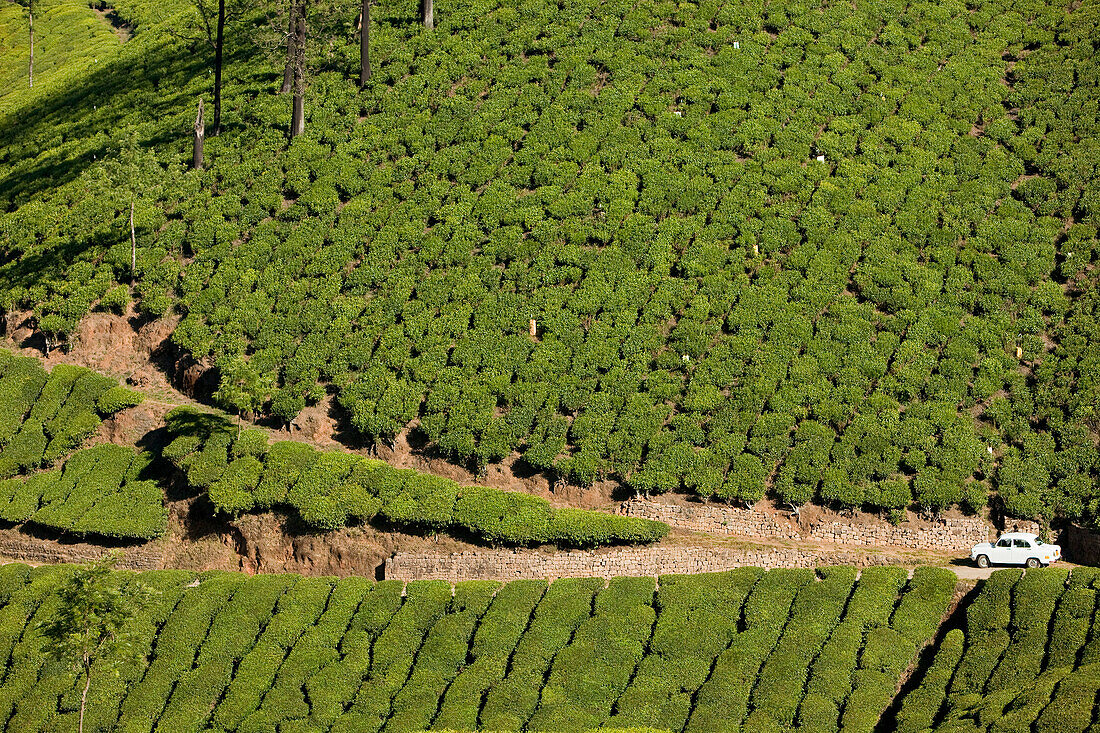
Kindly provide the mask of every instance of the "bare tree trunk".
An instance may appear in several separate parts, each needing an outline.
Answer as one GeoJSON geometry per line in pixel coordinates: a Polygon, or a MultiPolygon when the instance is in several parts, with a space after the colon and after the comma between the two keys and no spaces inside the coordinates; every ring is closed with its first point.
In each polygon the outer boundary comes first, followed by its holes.
{"type": "Polygon", "coordinates": [[[136,263],[136,238],[134,222],[134,201],[131,199],[129,220],[131,239],[131,268],[130,273],[131,283],[133,283],[135,279],[136,263]]]}
{"type": "Polygon", "coordinates": [[[426,29],[431,30],[434,28],[433,0],[421,0],[421,7],[423,24],[426,29]]]}
{"type": "Polygon", "coordinates": [[[221,130],[221,96],[225,14],[225,0],[219,0],[217,25],[215,45],[215,68],[213,136],[217,137],[221,130]]]}
{"type": "Polygon", "coordinates": [[[28,6],[28,17],[29,39],[30,47],[28,71],[29,86],[33,88],[33,72],[34,50],[33,10],[33,6],[28,6]]]}
{"type": "Polygon", "coordinates": [[[205,128],[204,122],[203,100],[201,96],[199,99],[197,116],[194,127],[193,169],[197,170],[201,170],[203,166],[203,152],[205,128]]]}
{"type": "Polygon", "coordinates": [[[90,669],[85,669],[86,682],[82,692],[78,728],[78,733],[83,733],[83,728],[85,713],[87,695],[90,687],[90,669]]]}
{"type": "Polygon", "coordinates": [[[297,4],[295,0],[291,0],[289,13],[289,17],[287,37],[287,59],[285,67],[283,81],[279,91],[282,93],[288,93],[291,89],[293,78],[293,69],[296,55],[295,46],[297,4]]]}
{"type": "Polygon", "coordinates": [[[292,117],[290,135],[292,139],[304,132],[304,77],[306,26],[306,0],[300,0],[298,10],[295,34],[295,50],[292,117]]]}
{"type": "Polygon", "coordinates": [[[370,32],[370,0],[362,0],[361,23],[360,35],[361,49],[360,89],[364,88],[371,75],[371,70],[369,54],[370,32]]]}

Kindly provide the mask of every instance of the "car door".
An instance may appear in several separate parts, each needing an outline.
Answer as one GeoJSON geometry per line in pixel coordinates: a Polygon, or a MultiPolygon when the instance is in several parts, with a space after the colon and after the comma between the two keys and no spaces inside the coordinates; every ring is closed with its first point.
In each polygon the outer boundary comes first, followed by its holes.
{"type": "Polygon", "coordinates": [[[1014,546],[1012,552],[1013,557],[1012,562],[1016,564],[1024,564],[1029,558],[1038,556],[1033,547],[1032,543],[1025,539],[1016,539],[1012,542],[1014,546]]]}
{"type": "Polygon", "coordinates": [[[991,550],[989,559],[992,563],[1005,564],[1013,562],[1012,543],[1011,539],[1001,538],[994,546],[991,550]]]}

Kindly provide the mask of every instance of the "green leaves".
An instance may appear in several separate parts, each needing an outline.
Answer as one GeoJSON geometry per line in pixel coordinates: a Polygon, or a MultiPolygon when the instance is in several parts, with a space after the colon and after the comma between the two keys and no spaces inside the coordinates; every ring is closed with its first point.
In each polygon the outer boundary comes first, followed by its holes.
{"type": "Polygon", "coordinates": [[[112,659],[114,663],[121,664],[134,652],[132,636],[126,632],[127,622],[151,600],[153,591],[139,581],[125,582],[111,571],[120,558],[120,553],[114,553],[75,569],[57,591],[59,604],[51,619],[41,624],[40,629],[46,653],[69,666],[79,675],[90,675],[91,669],[101,657],[112,659]]]}
{"type": "Polygon", "coordinates": [[[171,439],[162,454],[185,472],[191,486],[206,490],[216,509],[233,515],[280,505],[291,505],[308,524],[320,530],[333,530],[353,522],[366,522],[378,515],[401,526],[431,533],[452,530],[471,533],[492,544],[527,546],[551,543],[569,547],[594,547],[611,544],[638,544],[658,541],[670,531],[664,523],[600,512],[551,507],[544,498],[485,487],[462,487],[451,480],[410,470],[399,470],[380,462],[341,452],[322,452],[304,443],[281,441],[268,445],[262,431],[244,431],[236,438],[229,420],[184,407],[175,409],[165,417],[171,439]]]}
{"type": "Polygon", "coordinates": [[[0,482],[0,517],[15,523],[28,522],[75,535],[136,540],[147,540],[162,536],[167,528],[167,511],[159,483],[141,477],[151,458],[149,453],[136,453],[133,449],[107,444],[75,452],[58,470],[0,482]]]}

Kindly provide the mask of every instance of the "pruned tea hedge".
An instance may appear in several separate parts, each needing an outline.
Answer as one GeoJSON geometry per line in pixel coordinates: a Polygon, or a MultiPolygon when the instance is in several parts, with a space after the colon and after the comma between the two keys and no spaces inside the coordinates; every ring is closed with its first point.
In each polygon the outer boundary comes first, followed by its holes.
{"type": "Polygon", "coordinates": [[[1046,733],[1083,733],[1100,723],[1095,703],[1100,690],[1100,638],[1096,624],[1098,573],[1090,567],[1070,570],[996,570],[967,608],[965,629],[949,631],[941,640],[927,669],[903,700],[897,715],[898,730],[907,733],[919,731],[1042,731],[1046,733]]]}
{"type": "Polygon", "coordinates": [[[78,451],[69,458],[61,469],[37,473],[28,477],[0,480],[0,520],[18,524],[26,522],[76,535],[129,539],[151,539],[163,535],[167,525],[167,511],[159,482],[142,477],[152,460],[151,454],[115,445],[107,444],[78,451]]]}
{"type": "Polygon", "coordinates": [[[17,355],[0,348],[0,480],[51,465],[77,448],[99,427],[102,419],[141,402],[141,395],[118,385],[109,378],[87,369],[60,363],[47,373],[37,358],[17,355]]]}
{"type": "MultiPolygon", "coordinates": [[[[710,730],[837,730],[837,720],[809,716],[824,699],[811,680],[840,629],[856,629],[854,658],[868,656],[874,631],[898,631],[895,621],[903,608],[937,621],[943,616],[954,580],[934,572],[908,582],[894,572],[832,568],[820,572],[747,569],[711,575],[654,578],[579,579],[497,582],[383,581],[167,571],[140,574],[137,578],[159,591],[149,608],[131,621],[139,658],[93,684],[85,730],[138,732],[158,730],[404,732],[420,730],[552,731],[575,733],[598,729],[633,731],[710,730]]],[[[18,564],[0,566],[0,722],[7,730],[63,730],[72,723],[81,683],[42,655],[39,622],[56,606],[55,588],[70,570],[63,566],[32,569],[18,564]]],[[[833,683],[848,682],[833,703],[846,712],[860,704],[860,719],[876,720],[889,701],[863,692],[868,674],[897,686],[898,669],[853,659],[852,665],[828,670],[833,683]]],[[[927,637],[900,646],[907,664],[927,637]]],[[[1090,683],[1082,676],[1061,682],[1082,690],[1090,683]]],[[[867,728],[842,723],[842,730],[867,728]]]]}
{"type": "Polygon", "coordinates": [[[378,517],[398,525],[433,532],[456,529],[494,544],[520,546],[550,543],[572,547],[589,547],[622,543],[647,543],[662,539],[670,530],[665,523],[595,511],[553,507],[544,499],[523,493],[476,486],[464,487],[449,479],[405,469],[396,469],[383,462],[341,452],[323,452],[305,444],[285,441],[268,444],[266,434],[256,428],[239,432],[226,418],[188,408],[177,408],[166,416],[171,441],[162,453],[184,471],[190,486],[206,492],[217,509],[234,515],[279,506],[291,506],[307,524],[323,531],[378,517]]]}

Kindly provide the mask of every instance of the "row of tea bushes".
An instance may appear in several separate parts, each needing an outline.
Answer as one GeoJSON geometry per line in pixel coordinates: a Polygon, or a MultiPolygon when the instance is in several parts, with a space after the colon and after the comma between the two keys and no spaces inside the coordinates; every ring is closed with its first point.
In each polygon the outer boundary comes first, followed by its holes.
{"type": "Polygon", "coordinates": [[[900,706],[896,728],[904,733],[933,730],[959,732],[1032,730],[1047,733],[1084,733],[1098,724],[1095,702],[1100,691],[1100,636],[1095,629],[1100,572],[1092,568],[1071,569],[996,570],[966,609],[965,628],[950,630],[940,642],[930,665],[900,706]]]}
{"type": "MultiPolygon", "coordinates": [[[[919,568],[911,581],[895,569],[833,568],[819,572],[747,568],[718,574],[652,578],[576,579],[498,582],[387,581],[172,571],[117,574],[119,582],[140,581],[158,592],[143,612],[129,622],[138,655],[122,664],[102,659],[94,673],[85,726],[87,731],[322,731],[370,733],[444,729],[580,733],[594,729],[721,731],[800,729],[817,733],[838,729],[838,720],[820,716],[821,676],[835,692],[841,730],[870,731],[892,698],[903,667],[928,638],[908,639],[918,616],[932,632],[944,614],[955,582],[952,572],[919,568]],[[900,639],[896,662],[884,663],[879,634],[900,639]]],[[[75,725],[82,683],[62,665],[43,658],[40,622],[56,610],[55,590],[71,568],[0,565],[0,725],[9,730],[63,730],[75,725]]]]}
{"type": "Polygon", "coordinates": [[[37,358],[16,356],[8,350],[0,349],[0,478],[7,478],[20,473],[27,473],[52,464],[78,447],[96,430],[104,418],[142,401],[139,394],[118,385],[114,380],[82,367],[58,364],[48,373],[37,358]]]}
{"type": "Polygon", "coordinates": [[[0,480],[0,519],[17,524],[26,522],[80,536],[92,536],[146,541],[163,535],[167,525],[167,513],[160,484],[156,481],[143,478],[152,460],[151,454],[116,445],[106,444],[78,451],[69,458],[61,469],[37,473],[30,476],[0,480]]]}
{"type": "Polygon", "coordinates": [[[431,532],[454,531],[471,534],[491,544],[521,546],[551,543],[567,547],[591,547],[610,544],[655,542],[670,531],[664,523],[594,511],[553,507],[544,499],[527,494],[477,486],[461,486],[450,479],[392,467],[382,462],[346,453],[321,451],[303,443],[287,441],[269,443],[265,432],[254,429],[240,431],[226,418],[179,407],[165,417],[172,440],[163,453],[181,469],[194,489],[205,490],[216,509],[234,515],[286,505],[296,510],[304,521],[320,530],[331,530],[353,522],[365,522],[377,517],[398,525],[431,532]]]}

